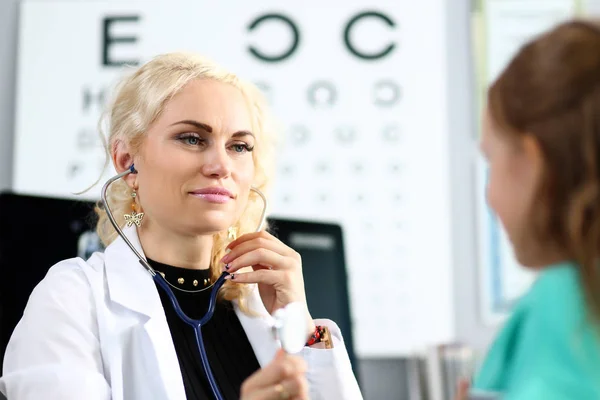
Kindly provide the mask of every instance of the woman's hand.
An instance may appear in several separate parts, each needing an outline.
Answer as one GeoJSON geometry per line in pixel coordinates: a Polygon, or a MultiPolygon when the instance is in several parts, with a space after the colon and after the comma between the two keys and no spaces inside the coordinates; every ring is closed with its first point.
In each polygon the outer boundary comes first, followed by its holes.
{"type": "MultiPolygon", "coordinates": [[[[253,283],[258,284],[260,296],[268,312],[272,314],[277,310],[292,302],[301,302],[306,305],[301,258],[298,253],[267,232],[263,231],[255,233],[245,234],[229,244],[227,248],[231,250],[221,261],[226,264],[224,269],[231,274],[228,278],[235,282],[244,284],[253,283]],[[240,268],[252,266],[252,271],[236,273],[240,268]]],[[[307,339],[315,330],[315,325],[306,307],[307,318],[309,325],[307,339]]]]}
{"type": "Polygon", "coordinates": [[[291,356],[280,350],[273,361],[265,367],[256,372],[243,382],[241,389],[241,400],[277,400],[290,399],[299,400],[308,399],[308,383],[305,376],[306,368],[306,364],[302,358],[291,356]]]}

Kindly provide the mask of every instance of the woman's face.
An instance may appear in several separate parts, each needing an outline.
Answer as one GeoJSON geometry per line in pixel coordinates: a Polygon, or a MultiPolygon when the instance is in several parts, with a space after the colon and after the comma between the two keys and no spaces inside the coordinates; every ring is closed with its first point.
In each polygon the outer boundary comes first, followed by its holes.
{"type": "Polygon", "coordinates": [[[167,103],[159,117],[150,127],[134,160],[138,173],[135,178],[139,201],[145,214],[143,225],[150,228],[153,224],[184,235],[210,234],[227,229],[237,221],[246,206],[254,176],[254,164],[251,152],[255,144],[255,138],[251,128],[251,117],[248,104],[240,91],[232,85],[209,80],[198,80],[190,83],[167,103]]]}
{"type": "Polygon", "coordinates": [[[488,111],[483,115],[483,129],[480,146],[482,152],[488,163],[489,171],[486,194],[489,205],[501,222],[513,246],[516,258],[524,265],[530,265],[535,262],[537,248],[534,243],[530,218],[530,214],[535,201],[535,195],[540,177],[541,163],[537,144],[529,139],[525,139],[520,142],[516,140],[509,140],[507,132],[503,132],[493,123],[488,111]]]}

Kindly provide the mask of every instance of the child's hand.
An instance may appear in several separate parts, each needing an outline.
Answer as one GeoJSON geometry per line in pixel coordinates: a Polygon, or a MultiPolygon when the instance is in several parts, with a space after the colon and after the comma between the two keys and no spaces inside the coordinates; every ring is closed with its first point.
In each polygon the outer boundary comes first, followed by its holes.
{"type": "Polygon", "coordinates": [[[470,386],[468,381],[466,380],[460,380],[458,386],[456,393],[454,397],[454,400],[468,400],[468,394],[469,388],[470,386]]]}

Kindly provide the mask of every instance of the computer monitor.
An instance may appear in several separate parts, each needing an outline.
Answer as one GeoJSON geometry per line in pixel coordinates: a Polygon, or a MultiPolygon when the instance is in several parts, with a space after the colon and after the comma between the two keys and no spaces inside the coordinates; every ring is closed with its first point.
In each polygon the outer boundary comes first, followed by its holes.
{"type": "Polygon", "coordinates": [[[0,193],[0,366],[3,359],[6,346],[14,328],[20,319],[32,290],[43,278],[51,266],[61,260],[78,256],[86,257],[98,247],[97,236],[93,235],[93,228],[95,220],[93,210],[94,202],[58,199],[20,195],[9,193],[0,193]]]}

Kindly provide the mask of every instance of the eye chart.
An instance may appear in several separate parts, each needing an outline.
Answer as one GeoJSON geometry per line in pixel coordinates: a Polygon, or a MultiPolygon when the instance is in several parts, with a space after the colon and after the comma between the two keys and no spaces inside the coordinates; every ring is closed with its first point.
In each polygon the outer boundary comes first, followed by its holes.
{"type": "MultiPolygon", "coordinates": [[[[341,223],[344,231],[356,349],[357,355],[389,357],[403,355],[429,344],[452,340],[454,329],[450,227],[450,193],[448,151],[445,0],[413,1],[345,1],[330,5],[314,0],[296,3],[269,1],[251,2],[199,2],[25,2],[21,10],[15,150],[14,189],[19,192],[69,198],[98,179],[104,159],[95,126],[111,86],[123,72],[121,62],[143,62],[159,53],[189,49],[203,54],[260,86],[269,98],[275,114],[284,124],[270,213],[279,217],[341,223]]],[[[93,199],[99,198],[99,185],[84,196],[93,199]]]]}

